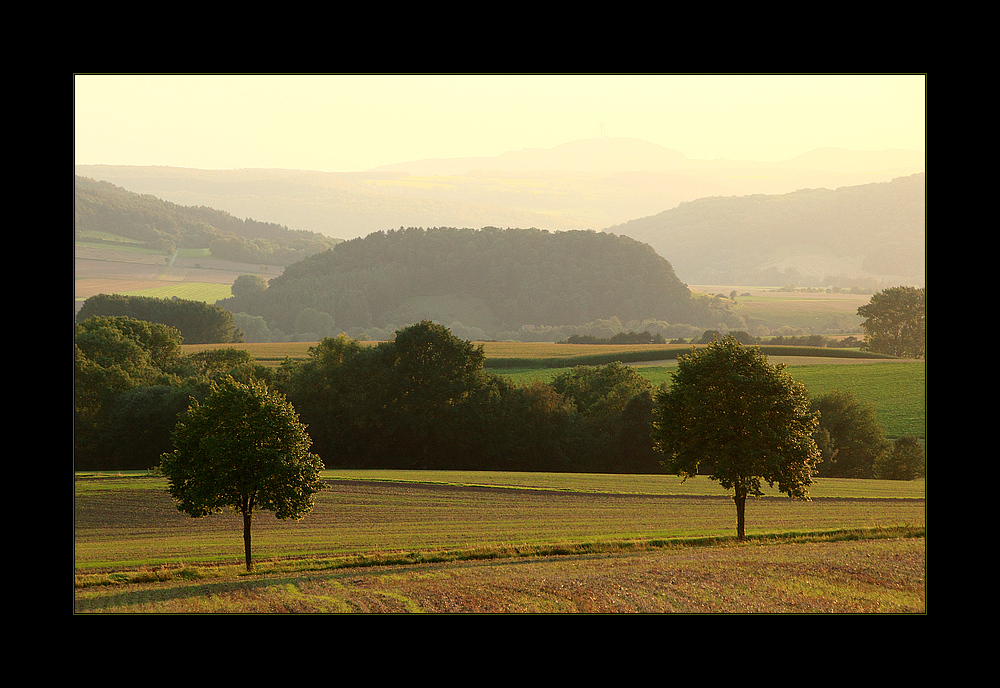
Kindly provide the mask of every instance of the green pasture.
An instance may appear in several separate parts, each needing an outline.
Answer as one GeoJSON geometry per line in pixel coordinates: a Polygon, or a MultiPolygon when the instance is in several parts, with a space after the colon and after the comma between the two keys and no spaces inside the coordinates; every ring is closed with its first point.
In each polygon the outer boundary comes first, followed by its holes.
{"type": "MultiPolygon", "coordinates": [[[[736,516],[731,498],[713,482],[702,476],[683,483],[676,476],[627,476],[458,472],[324,471],[329,487],[318,495],[314,511],[300,522],[282,522],[265,512],[255,518],[254,551],[257,562],[290,557],[367,558],[416,554],[499,551],[584,545],[605,546],[618,542],[732,536],[736,516]]],[[[166,492],[166,479],[145,475],[80,475],[75,482],[74,555],[77,574],[148,567],[239,562],[243,553],[241,519],[231,512],[194,520],[179,512],[166,492]]],[[[805,502],[771,494],[748,505],[748,536],[924,526],[924,481],[904,482],[830,480],[817,483],[814,500],[805,502]]]]}
{"type": "Polygon", "coordinates": [[[830,294],[801,292],[789,293],[782,292],[766,293],[756,290],[749,296],[738,296],[730,310],[748,321],[758,321],[771,324],[776,327],[787,327],[809,331],[822,331],[831,326],[837,331],[853,331],[860,334],[862,319],[857,314],[858,307],[868,305],[871,295],[830,294]]]}
{"type": "MultiPolygon", "coordinates": [[[[908,435],[926,438],[926,364],[922,361],[903,361],[881,362],[813,363],[788,365],[785,371],[805,385],[811,396],[819,396],[841,389],[850,391],[860,403],[872,405],[883,428],[889,437],[908,435]]],[[[535,381],[549,382],[564,370],[553,368],[536,368],[525,367],[497,370],[518,384],[528,384],[535,381]]],[[[635,369],[655,387],[672,384],[672,374],[676,369],[676,360],[668,364],[640,366],[635,369]]],[[[781,362],[782,357],[774,357],[772,361],[781,362]]],[[[809,358],[810,362],[822,359],[809,358]]]]}

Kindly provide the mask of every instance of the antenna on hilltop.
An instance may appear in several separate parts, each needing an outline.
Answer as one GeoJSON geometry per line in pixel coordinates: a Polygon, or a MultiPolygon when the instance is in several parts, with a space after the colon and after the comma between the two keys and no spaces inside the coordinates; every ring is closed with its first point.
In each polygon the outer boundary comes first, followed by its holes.
{"type": "Polygon", "coordinates": [[[599,124],[600,128],[600,137],[604,138],[604,128],[603,115],[599,124]]]}

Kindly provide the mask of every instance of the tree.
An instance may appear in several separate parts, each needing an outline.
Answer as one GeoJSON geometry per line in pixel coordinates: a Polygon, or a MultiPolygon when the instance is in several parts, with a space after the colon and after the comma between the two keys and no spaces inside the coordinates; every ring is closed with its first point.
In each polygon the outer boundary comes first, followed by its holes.
{"type": "Polygon", "coordinates": [[[237,277],[231,287],[232,296],[238,299],[243,298],[249,298],[265,291],[268,287],[268,283],[262,276],[254,274],[244,274],[237,277]]]}
{"type": "Polygon", "coordinates": [[[874,466],[889,449],[889,443],[879,422],[874,405],[859,402],[849,390],[835,390],[810,401],[810,409],[819,413],[819,427],[815,437],[822,450],[822,460],[819,471],[820,477],[857,478],[867,479],[874,477],[874,466]]]}
{"type": "Polygon", "coordinates": [[[576,461],[582,469],[599,472],[627,472],[659,468],[648,434],[651,419],[652,389],[648,381],[631,366],[614,362],[601,366],[577,366],[555,376],[550,384],[553,389],[574,405],[580,442],[576,452],[576,461]]]}
{"type": "Polygon", "coordinates": [[[671,386],[657,393],[652,435],[655,447],[666,455],[665,466],[686,480],[697,475],[703,465],[711,471],[710,478],[732,492],[737,512],[737,537],[745,540],[745,504],[748,496],[760,497],[762,479],[792,498],[806,499],[820,457],[813,435],[817,426],[817,414],[810,411],[805,387],[783,371],[783,365],[770,363],[757,347],[743,347],[735,338],[727,336],[680,358],[671,386]]]}
{"type": "Polygon", "coordinates": [[[161,298],[116,294],[100,294],[87,298],[76,317],[77,322],[100,316],[123,316],[139,320],[168,325],[180,331],[185,344],[226,343],[245,341],[243,335],[235,325],[233,314],[220,306],[199,301],[175,298],[161,298]]]}
{"type": "Polygon", "coordinates": [[[161,455],[160,465],[178,509],[194,518],[204,517],[228,507],[243,516],[246,569],[251,571],[251,528],[253,512],[260,510],[272,511],[277,518],[299,520],[313,508],[314,494],[324,488],[319,474],[323,467],[322,459],[308,451],[312,441],[290,403],[281,395],[268,389],[263,382],[240,383],[229,377],[212,384],[212,391],[203,404],[193,401],[186,414],[177,425],[173,434],[174,452],[161,455]]]}
{"type": "Polygon", "coordinates": [[[912,480],[925,474],[923,446],[917,438],[910,436],[904,436],[896,439],[893,443],[892,450],[884,453],[874,468],[875,476],[880,479],[887,480],[912,480]]]}
{"type": "Polygon", "coordinates": [[[903,357],[920,358],[925,357],[926,336],[925,321],[925,289],[905,286],[886,289],[873,295],[868,305],[857,308],[858,315],[865,319],[861,325],[866,335],[864,347],[873,352],[903,357]]]}
{"type": "Polygon", "coordinates": [[[177,384],[184,373],[180,332],[173,327],[122,317],[94,317],[76,324],[74,336],[74,461],[78,469],[94,469],[109,456],[107,432],[110,411],[116,398],[131,390],[147,386],[177,384]]]}

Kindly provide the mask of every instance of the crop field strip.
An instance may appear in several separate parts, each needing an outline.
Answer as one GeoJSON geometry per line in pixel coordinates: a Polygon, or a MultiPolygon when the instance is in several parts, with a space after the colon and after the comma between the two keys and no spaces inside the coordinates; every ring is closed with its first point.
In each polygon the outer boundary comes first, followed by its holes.
{"type": "MultiPolygon", "coordinates": [[[[553,474],[482,474],[424,473],[419,483],[406,474],[326,471],[329,487],[319,495],[314,511],[301,522],[282,522],[265,513],[255,521],[254,544],[256,558],[368,556],[408,551],[433,552],[513,547],[555,546],[566,543],[606,543],[635,540],[727,536],[733,532],[734,511],[731,499],[705,477],[683,483],[673,476],[596,476],[553,474]]],[[[77,572],[152,566],[238,561],[243,552],[239,517],[229,513],[194,520],[177,511],[165,490],[165,480],[152,477],[125,478],[84,476],[77,480],[75,504],[75,556],[77,572]]],[[[887,484],[881,481],[830,481],[812,502],[798,502],[774,495],[754,502],[748,507],[748,533],[816,532],[842,529],[924,525],[923,483],[887,484]]]]}

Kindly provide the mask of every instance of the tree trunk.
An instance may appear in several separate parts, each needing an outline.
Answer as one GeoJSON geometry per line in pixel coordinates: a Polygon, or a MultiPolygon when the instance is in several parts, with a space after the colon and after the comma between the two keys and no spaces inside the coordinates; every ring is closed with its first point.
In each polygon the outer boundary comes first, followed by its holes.
{"type": "Polygon", "coordinates": [[[737,488],[734,498],[737,514],[737,538],[740,542],[745,540],[745,509],[747,496],[745,491],[737,488]]]}
{"type": "Polygon", "coordinates": [[[245,559],[246,569],[249,573],[252,569],[251,546],[251,528],[252,520],[253,498],[249,497],[243,500],[244,539],[245,549],[245,559]]]}

